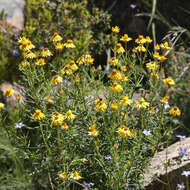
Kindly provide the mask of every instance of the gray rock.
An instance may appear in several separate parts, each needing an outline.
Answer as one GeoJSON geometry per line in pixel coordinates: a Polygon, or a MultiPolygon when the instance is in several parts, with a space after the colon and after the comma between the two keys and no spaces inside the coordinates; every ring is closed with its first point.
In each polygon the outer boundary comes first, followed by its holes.
{"type": "Polygon", "coordinates": [[[176,189],[178,183],[179,184],[184,183],[185,185],[185,176],[181,175],[184,170],[190,170],[190,138],[186,138],[172,145],[160,152],[156,153],[154,157],[152,159],[146,173],[145,172],[144,179],[144,184],[147,190],[153,190],[157,189],[162,190],[168,190],[168,189],[172,190],[176,189]],[[181,158],[180,159],[179,150],[180,146],[183,149],[187,148],[186,155],[185,155],[181,158]],[[167,162],[168,164],[167,170],[166,167],[165,168],[167,162]]]}
{"type": "Polygon", "coordinates": [[[5,13],[7,16],[7,23],[18,30],[22,30],[24,27],[24,16],[23,12],[25,3],[24,4],[24,0],[0,0],[0,13],[4,8],[5,13]]]}

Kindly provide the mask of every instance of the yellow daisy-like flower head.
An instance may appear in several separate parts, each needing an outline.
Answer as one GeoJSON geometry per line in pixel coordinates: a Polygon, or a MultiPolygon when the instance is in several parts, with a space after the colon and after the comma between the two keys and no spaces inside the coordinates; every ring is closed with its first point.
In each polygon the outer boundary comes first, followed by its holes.
{"type": "Polygon", "coordinates": [[[93,124],[93,125],[89,127],[90,132],[89,130],[88,135],[90,136],[97,137],[99,135],[99,131],[96,129],[96,124],[93,124]]]}
{"type": "Polygon", "coordinates": [[[121,137],[125,138],[133,136],[136,136],[136,130],[131,130],[127,127],[124,125],[123,125],[119,128],[118,128],[117,132],[121,137]]]}
{"type": "Polygon", "coordinates": [[[167,41],[165,42],[161,44],[160,43],[160,48],[167,50],[173,49],[170,47],[169,46],[167,41]]]}
{"type": "Polygon", "coordinates": [[[175,81],[171,78],[173,77],[169,77],[163,80],[165,84],[174,85],[175,85],[175,81]]]}
{"type": "Polygon", "coordinates": [[[55,31],[53,35],[50,39],[51,41],[56,42],[63,40],[62,39],[62,37],[56,32],[55,31]]]}
{"type": "Polygon", "coordinates": [[[55,85],[60,83],[64,80],[63,79],[61,76],[57,75],[56,75],[54,76],[53,76],[50,82],[51,84],[55,84],[55,85]]]}
{"type": "Polygon", "coordinates": [[[41,58],[35,62],[35,65],[42,66],[46,64],[44,59],[42,58],[41,58]]]}
{"type": "Polygon", "coordinates": [[[130,37],[128,37],[128,34],[124,34],[120,39],[120,41],[127,42],[131,41],[133,39],[130,37]]]}
{"type": "Polygon", "coordinates": [[[75,119],[76,115],[73,114],[71,110],[69,110],[64,114],[64,118],[70,120],[75,119]]]}
{"type": "Polygon", "coordinates": [[[146,63],[146,67],[152,70],[155,70],[159,68],[159,67],[156,62],[152,61],[153,62],[146,63]]]}
{"type": "Polygon", "coordinates": [[[65,179],[67,176],[66,177],[66,172],[63,172],[59,174],[59,176],[61,179],[65,179]]]}
{"type": "Polygon", "coordinates": [[[76,62],[80,65],[84,64],[85,65],[89,65],[93,63],[94,62],[94,58],[92,58],[90,54],[84,54],[86,55],[82,55],[81,58],[80,56],[76,62]]]}
{"type": "Polygon", "coordinates": [[[80,77],[78,75],[75,77],[75,80],[78,84],[80,81],[80,77]]]}
{"type": "Polygon", "coordinates": [[[120,82],[115,81],[114,83],[113,81],[113,86],[110,87],[111,91],[114,92],[122,92],[123,91],[123,87],[118,83],[120,82]]]}
{"type": "Polygon", "coordinates": [[[151,72],[150,75],[152,78],[160,79],[159,78],[158,72],[151,72]]]}
{"type": "Polygon", "coordinates": [[[62,50],[64,48],[64,44],[59,42],[60,43],[55,44],[55,49],[58,50],[62,50]]]}
{"type": "Polygon", "coordinates": [[[65,130],[69,129],[69,125],[68,127],[67,123],[64,122],[62,126],[60,127],[64,130],[65,130]]]}
{"type": "Polygon", "coordinates": [[[121,102],[120,100],[120,105],[127,106],[132,104],[133,102],[133,100],[129,99],[127,95],[125,96],[123,96],[121,102]]]}
{"type": "Polygon", "coordinates": [[[147,42],[146,39],[146,37],[145,39],[143,35],[139,35],[137,39],[134,41],[139,44],[143,44],[147,42]]]}
{"type": "Polygon", "coordinates": [[[105,111],[107,108],[107,106],[104,100],[100,99],[97,99],[95,102],[96,106],[96,110],[99,111],[105,111]]]}
{"type": "Polygon", "coordinates": [[[147,102],[146,102],[144,98],[141,98],[139,102],[136,103],[136,107],[140,109],[142,108],[146,108],[151,104],[147,102]]]}
{"type": "Polygon", "coordinates": [[[78,70],[78,66],[76,65],[74,60],[71,60],[69,64],[71,69],[71,70],[75,71],[78,70]]]}
{"type": "Polygon", "coordinates": [[[117,110],[119,106],[118,105],[116,102],[113,102],[111,105],[111,109],[116,110],[117,110]]]}
{"type": "Polygon", "coordinates": [[[117,43],[115,49],[114,47],[113,52],[118,53],[124,53],[125,51],[125,50],[122,45],[121,43],[117,43]]]}
{"type": "Polygon", "coordinates": [[[128,81],[128,77],[125,76],[125,74],[121,74],[121,81],[125,82],[128,81]]]}
{"type": "Polygon", "coordinates": [[[33,59],[37,57],[37,55],[31,51],[29,50],[25,52],[24,57],[29,59],[33,59]]]}
{"type": "Polygon", "coordinates": [[[152,41],[152,39],[148,36],[146,36],[146,43],[151,43],[152,41]]]}
{"type": "Polygon", "coordinates": [[[155,45],[155,50],[160,50],[160,45],[158,44],[155,45]]]}
{"type": "Polygon", "coordinates": [[[147,51],[145,47],[144,48],[143,44],[138,44],[140,45],[136,47],[136,50],[140,52],[146,52],[147,51]]]}
{"type": "Polygon", "coordinates": [[[70,175],[70,178],[74,180],[80,180],[82,178],[79,174],[79,172],[75,171],[76,172],[72,172],[70,175]]]}
{"type": "Polygon", "coordinates": [[[108,61],[108,65],[109,64],[113,66],[117,66],[119,64],[119,60],[117,58],[113,57],[108,61]]]}
{"type": "Polygon", "coordinates": [[[45,116],[44,112],[43,114],[42,111],[40,109],[36,109],[34,114],[31,116],[36,120],[40,120],[44,118],[45,116]]]}
{"type": "Polygon", "coordinates": [[[9,88],[8,88],[4,91],[3,96],[7,96],[8,97],[16,93],[13,89],[9,88]]]}
{"type": "Polygon", "coordinates": [[[40,54],[41,57],[49,57],[53,55],[51,51],[47,48],[46,48],[42,50],[40,54]]]}
{"type": "Polygon", "coordinates": [[[160,100],[162,104],[163,103],[169,102],[168,101],[170,97],[170,94],[167,94],[160,100]]]}
{"type": "Polygon", "coordinates": [[[4,109],[5,105],[4,104],[0,102],[0,110],[3,109],[4,109]]]}
{"type": "Polygon", "coordinates": [[[70,65],[68,64],[66,64],[64,68],[59,71],[63,74],[65,74],[69,75],[73,74],[73,70],[72,70],[70,65]]]}
{"type": "Polygon", "coordinates": [[[119,70],[118,72],[116,69],[111,70],[113,71],[108,75],[108,78],[110,78],[114,80],[121,80],[122,76],[121,78],[121,74],[119,70]]]}
{"type": "Polygon", "coordinates": [[[172,107],[169,111],[169,114],[173,116],[180,116],[181,114],[181,112],[177,106],[172,107]]]}
{"type": "Polygon", "coordinates": [[[113,27],[112,28],[112,32],[117,33],[121,32],[120,31],[120,28],[117,26],[113,27]]]}
{"type": "Polygon", "coordinates": [[[68,41],[63,44],[65,46],[63,47],[70,48],[75,48],[76,47],[73,43],[73,41],[69,39],[70,40],[66,40],[68,41]]]}
{"type": "Polygon", "coordinates": [[[162,62],[166,60],[167,58],[164,56],[162,56],[158,53],[160,52],[155,52],[153,55],[154,58],[162,62]]]}
{"type": "Polygon", "coordinates": [[[51,118],[51,124],[54,126],[61,126],[63,124],[64,116],[58,112],[56,112],[51,118]]]}

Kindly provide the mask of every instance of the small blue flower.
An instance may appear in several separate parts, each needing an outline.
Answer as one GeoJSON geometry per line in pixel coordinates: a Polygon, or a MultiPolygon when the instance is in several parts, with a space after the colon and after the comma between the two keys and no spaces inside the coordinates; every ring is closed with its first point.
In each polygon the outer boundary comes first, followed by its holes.
{"type": "Polygon", "coordinates": [[[111,155],[108,155],[104,156],[105,159],[108,160],[112,159],[111,155]]]}
{"type": "Polygon", "coordinates": [[[15,128],[21,128],[25,125],[23,123],[15,123],[15,128]]]}
{"type": "Polygon", "coordinates": [[[180,175],[183,175],[187,177],[190,175],[190,171],[182,171],[184,172],[180,175]]]}
{"type": "Polygon", "coordinates": [[[151,132],[146,129],[144,129],[143,132],[143,134],[147,136],[148,135],[152,135],[151,132]]]}
{"type": "Polygon", "coordinates": [[[181,184],[177,184],[177,190],[184,190],[185,189],[185,185],[183,183],[181,184]]]}
{"type": "Polygon", "coordinates": [[[182,156],[182,157],[187,155],[187,148],[184,148],[184,149],[181,147],[179,147],[179,155],[182,156]]]}
{"type": "Polygon", "coordinates": [[[178,135],[175,136],[177,137],[181,140],[186,138],[186,136],[178,135]]]}
{"type": "Polygon", "coordinates": [[[164,105],[164,109],[166,110],[170,108],[170,106],[168,102],[167,101],[164,105]]]}
{"type": "Polygon", "coordinates": [[[18,49],[14,49],[13,51],[12,49],[12,55],[14,56],[18,56],[19,54],[19,50],[18,49]]]}
{"type": "Polygon", "coordinates": [[[130,4],[130,6],[133,10],[134,9],[138,6],[134,4],[130,4]]]}
{"type": "Polygon", "coordinates": [[[90,183],[92,182],[88,183],[84,181],[83,183],[87,188],[91,188],[89,187],[94,186],[94,183],[90,183]]]}

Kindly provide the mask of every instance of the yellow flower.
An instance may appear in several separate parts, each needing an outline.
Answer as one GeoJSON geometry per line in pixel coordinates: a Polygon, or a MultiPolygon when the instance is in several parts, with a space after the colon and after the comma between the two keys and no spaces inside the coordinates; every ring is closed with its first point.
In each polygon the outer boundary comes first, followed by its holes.
{"type": "Polygon", "coordinates": [[[55,44],[55,49],[58,50],[62,50],[64,48],[64,44],[62,43],[59,43],[55,44]]]}
{"type": "Polygon", "coordinates": [[[117,66],[119,64],[119,60],[117,58],[113,57],[108,61],[109,64],[113,66],[117,66]]]}
{"type": "Polygon", "coordinates": [[[70,120],[71,120],[75,118],[77,116],[73,114],[71,110],[69,110],[65,113],[64,118],[70,120]]]}
{"type": "Polygon", "coordinates": [[[116,53],[124,53],[125,51],[126,50],[122,47],[121,43],[117,43],[116,46],[113,51],[116,53]]]}
{"type": "Polygon", "coordinates": [[[121,74],[121,81],[125,82],[128,81],[128,77],[125,76],[125,74],[121,74]]]}
{"type": "Polygon", "coordinates": [[[136,130],[131,130],[127,127],[124,125],[122,125],[119,129],[118,127],[117,134],[118,132],[120,136],[124,138],[131,137],[132,136],[136,136],[136,130]]]}
{"type": "Polygon", "coordinates": [[[105,111],[107,109],[107,105],[106,105],[105,101],[104,101],[101,99],[97,99],[95,102],[96,105],[96,109],[99,111],[105,111]]]}
{"type": "Polygon", "coordinates": [[[24,56],[25,58],[32,59],[37,57],[37,55],[29,50],[24,54],[24,56]]]}
{"type": "Polygon", "coordinates": [[[46,48],[42,50],[40,54],[41,57],[48,57],[53,55],[51,51],[47,48],[46,48]]]}
{"type": "Polygon", "coordinates": [[[58,112],[56,112],[51,118],[51,124],[54,126],[61,126],[63,124],[64,116],[58,112]]]}
{"type": "Polygon", "coordinates": [[[0,102],[0,110],[4,108],[5,105],[4,104],[0,102]]]}
{"type": "Polygon", "coordinates": [[[22,50],[25,51],[35,48],[35,47],[30,40],[24,37],[20,38],[18,41],[21,45],[18,47],[22,50]]]}
{"type": "Polygon", "coordinates": [[[59,176],[61,179],[65,179],[66,177],[66,172],[63,172],[59,174],[59,176]]]}
{"type": "Polygon", "coordinates": [[[141,98],[139,102],[136,103],[136,107],[140,109],[143,108],[147,108],[148,107],[150,103],[146,102],[144,98],[141,98]]]}
{"type": "Polygon", "coordinates": [[[70,127],[67,125],[68,124],[64,122],[62,126],[60,127],[64,130],[66,130],[70,127]]]}
{"type": "Polygon", "coordinates": [[[170,98],[170,94],[166,94],[161,100],[161,103],[165,103],[168,102],[169,98],[170,98]]]}
{"type": "Polygon", "coordinates": [[[155,45],[155,50],[160,50],[160,45],[158,44],[155,45]]]}
{"type": "Polygon", "coordinates": [[[132,40],[132,38],[127,36],[129,35],[128,34],[124,34],[120,39],[120,41],[127,42],[132,40]]]}
{"type": "Polygon", "coordinates": [[[167,41],[165,42],[160,44],[160,47],[163,49],[168,50],[172,49],[172,48],[168,46],[168,42],[167,41]]]}
{"type": "Polygon", "coordinates": [[[73,43],[73,41],[69,39],[70,40],[66,40],[68,41],[62,45],[64,45],[64,47],[69,48],[75,48],[76,47],[73,43]]]}
{"type": "Polygon", "coordinates": [[[117,110],[118,108],[118,104],[115,102],[114,101],[111,105],[111,107],[113,110],[117,110]]]}
{"type": "Polygon", "coordinates": [[[25,60],[26,61],[22,61],[19,65],[19,69],[22,69],[23,67],[30,66],[30,63],[29,62],[25,60]]]}
{"type": "Polygon", "coordinates": [[[34,114],[32,116],[34,119],[39,120],[43,119],[45,117],[45,113],[44,115],[40,109],[36,109],[34,114]]]}
{"type": "Polygon", "coordinates": [[[42,58],[41,58],[35,62],[36,65],[41,66],[45,65],[46,64],[44,59],[42,58]]]}
{"type": "Polygon", "coordinates": [[[16,93],[15,92],[13,89],[9,88],[8,88],[4,91],[3,96],[7,96],[8,97],[16,93]]]}
{"type": "Polygon", "coordinates": [[[159,55],[159,52],[155,52],[153,55],[153,57],[157,59],[162,62],[166,60],[167,58],[164,56],[159,55]]]}
{"type": "Polygon", "coordinates": [[[148,63],[147,62],[146,67],[152,70],[154,70],[158,69],[159,66],[158,66],[156,62],[153,61],[148,63]]]}
{"type": "Polygon", "coordinates": [[[86,55],[82,55],[81,58],[80,56],[76,62],[80,65],[82,64],[89,65],[93,63],[94,61],[94,60],[91,56],[90,54],[84,54],[86,55]]]}
{"type": "Polygon", "coordinates": [[[134,41],[139,44],[143,44],[147,42],[147,41],[144,37],[143,35],[139,35],[139,37],[134,41]]]}
{"type": "Polygon", "coordinates": [[[76,172],[72,172],[70,175],[70,178],[74,180],[80,180],[82,178],[79,174],[79,172],[75,171],[76,172]]]}
{"type": "Polygon", "coordinates": [[[120,82],[113,82],[113,86],[112,86],[109,88],[113,91],[111,92],[122,92],[123,90],[122,86],[118,83],[120,82]]]}
{"type": "Polygon", "coordinates": [[[61,41],[62,39],[63,38],[59,35],[58,34],[57,32],[54,32],[53,36],[49,39],[54,42],[61,41]]]}
{"type": "Polygon", "coordinates": [[[175,85],[175,81],[171,78],[173,77],[169,77],[163,80],[165,84],[174,85],[175,85]]]}
{"type": "Polygon", "coordinates": [[[142,45],[144,44],[138,44],[140,45],[136,47],[136,50],[140,52],[146,52],[146,48],[142,45]]]}
{"type": "Polygon", "coordinates": [[[78,70],[78,66],[76,65],[74,60],[71,60],[69,64],[70,64],[70,66],[71,70],[75,71],[78,70]]]}
{"type": "Polygon", "coordinates": [[[63,80],[64,79],[60,76],[58,75],[54,75],[56,76],[53,76],[50,82],[52,84],[58,84],[62,82],[63,80]]]}
{"type": "Polygon", "coordinates": [[[110,78],[114,80],[121,80],[121,75],[120,71],[118,71],[115,69],[111,70],[113,71],[108,75],[108,78],[110,78]]]}
{"type": "Polygon", "coordinates": [[[113,27],[112,28],[112,32],[117,33],[121,32],[120,31],[120,28],[117,26],[113,27]]]}
{"type": "Polygon", "coordinates": [[[93,125],[89,127],[90,132],[89,130],[88,135],[90,136],[97,137],[99,135],[99,131],[96,129],[96,124],[93,124],[93,125]]]}
{"type": "Polygon", "coordinates": [[[169,114],[173,116],[180,116],[181,114],[181,112],[177,106],[172,107],[169,111],[169,114]]]}
{"type": "Polygon", "coordinates": [[[71,68],[69,64],[66,64],[64,68],[59,71],[63,74],[67,73],[65,74],[69,75],[73,74],[73,70],[71,68]]]}
{"type": "Polygon", "coordinates": [[[45,99],[45,104],[49,105],[50,104],[54,104],[54,97],[52,96],[47,96],[43,99],[45,99]]]}
{"type": "Polygon", "coordinates": [[[120,105],[127,106],[133,103],[133,100],[129,99],[127,95],[125,96],[123,96],[121,101],[120,99],[120,105]]]}
{"type": "Polygon", "coordinates": [[[151,43],[152,41],[152,39],[148,36],[146,36],[146,43],[151,43]]]}
{"type": "Polygon", "coordinates": [[[80,77],[77,75],[75,78],[76,83],[77,82],[80,82],[80,77]]]}
{"type": "Polygon", "coordinates": [[[151,72],[150,76],[155,78],[158,79],[159,79],[159,77],[158,72],[151,72]]]}

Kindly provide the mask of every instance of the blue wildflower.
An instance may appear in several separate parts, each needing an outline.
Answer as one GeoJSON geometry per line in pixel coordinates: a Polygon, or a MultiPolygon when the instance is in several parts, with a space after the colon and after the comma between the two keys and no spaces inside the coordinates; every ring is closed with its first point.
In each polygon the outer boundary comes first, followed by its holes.
{"type": "Polygon", "coordinates": [[[107,155],[104,157],[107,161],[108,160],[112,159],[111,155],[107,155]]]}
{"type": "Polygon", "coordinates": [[[184,149],[181,147],[179,147],[179,155],[182,156],[182,157],[187,155],[187,148],[184,148],[184,149]]]}
{"type": "Polygon", "coordinates": [[[90,183],[92,182],[88,183],[84,181],[83,183],[87,188],[91,188],[89,187],[94,186],[94,183],[90,183]]]}
{"type": "Polygon", "coordinates": [[[13,51],[12,49],[12,55],[14,56],[18,56],[19,54],[19,50],[18,49],[14,49],[13,51]]]}
{"type": "Polygon", "coordinates": [[[15,126],[15,128],[21,128],[25,125],[22,123],[16,123],[15,126]]]}
{"type": "Polygon", "coordinates": [[[182,171],[184,172],[180,175],[183,175],[187,177],[190,175],[190,171],[182,171]]]}
{"type": "Polygon", "coordinates": [[[186,136],[178,135],[175,136],[177,137],[181,140],[186,138],[186,136]]]}
{"type": "Polygon", "coordinates": [[[144,129],[143,132],[143,134],[147,136],[148,135],[152,135],[151,132],[146,129],[144,129]]]}
{"type": "Polygon", "coordinates": [[[185,189],[185,185],[183,183],[181,184],[177,184],[177,190],[184,190],[185,189]]]}

